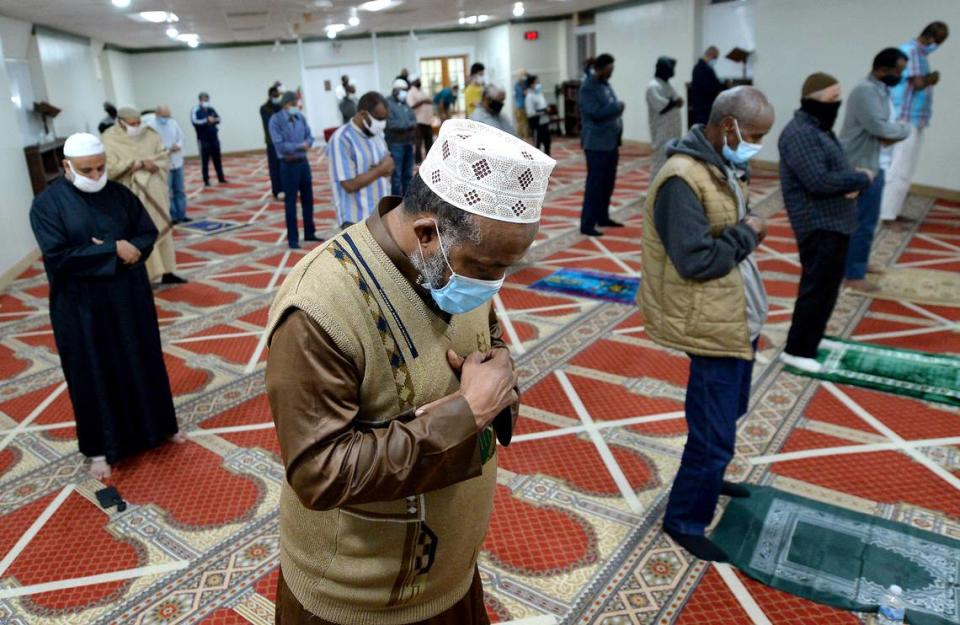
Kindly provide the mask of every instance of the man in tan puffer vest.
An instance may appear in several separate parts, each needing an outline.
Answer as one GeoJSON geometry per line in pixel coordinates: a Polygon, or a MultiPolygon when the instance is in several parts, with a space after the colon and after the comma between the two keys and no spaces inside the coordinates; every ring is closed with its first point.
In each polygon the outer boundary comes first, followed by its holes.
{"type": "Polygon", "coordinates": [[[748,161],[759,152],[761,141],[773,125],[773,108],[759,89],[740,87],[722,93],[715,101],[708,124],[694,126],[685,137],[669,145],[667,161],[651,185],[645,206],[645,226],[643,234],[644,276],[639,297],[648,335],[661,345],[688,353],[691,362],[685,409],[689,435],[665,514],[664,529],[677,543],[702,560],[724,561],[727,556],[703,535],[711,522],[720,494],[745,496],[746,489],[723,481],[725,469],[734,455],[737,419],[747,412],[755,350],[767,312],[767,299],[753,252],[767,233],[763,220],[748,211],[748,161]]]}

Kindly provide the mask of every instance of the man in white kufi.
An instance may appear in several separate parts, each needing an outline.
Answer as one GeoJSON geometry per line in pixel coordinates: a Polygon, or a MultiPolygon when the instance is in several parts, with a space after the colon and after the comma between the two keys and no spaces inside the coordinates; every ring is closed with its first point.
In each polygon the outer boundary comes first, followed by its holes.
{"type": "Polygon", "coordinates": [[[109,478],[112,464],[172,439],[181,442],[162,350],[154,301],[144,261],[154,248],[158,232],[140,200],[126,187],[108,180],[107,159],[101,139],[86,133],[76,133],[64,142],[64,175],[35,198],[29,218],[42,255],[50,288],[50,319],[75,419],[79,451],[90,460],[89,473],[95,479],[109,478]]]}
{"type": "Polygon", "coordinates": [[[517,379],[492,303],[511,266],[519,262],[536,237],[544,197],[554,161],[526,143],[495,128],[467,120],[447,120],[404,197],[385,197],[374,214],[308,254],[289,274],[273,305],[269,326],[270,346],[266,383],[287,475],[281,494],[281,576],[278,589],[277,623],[361,623],[408,624],[426,621],[461,625],[488,624],[476,559],[489,523],[496,483],[496,443],[509,444],[519,405],[517,379]]]}

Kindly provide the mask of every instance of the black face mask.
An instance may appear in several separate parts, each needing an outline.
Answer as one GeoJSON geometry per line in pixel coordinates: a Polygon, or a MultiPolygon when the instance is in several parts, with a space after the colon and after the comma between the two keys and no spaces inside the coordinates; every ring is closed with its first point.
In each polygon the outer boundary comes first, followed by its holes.
{"type": "Polygon", "coordinates": [[[801,100],[801,110],[815,117],[818,121],[820,128],[825,131],[830,131],[835,123],[841,103],[840,101],[832,102],[823,102],[813,99],[805,98],[801,100]]]}
{"type": "Polygon", "coordinates": [[[880,79],[886,86],[890,87],[894,87],[898,85],[901,81],[901,77],[898,77],[894,75],[886,75],[880,79]]]}
{"type": "Polygon", "coordinates": [[[495,115],[499,115],[504,107],[504,101],[490,100],[489,105],[490,111],[495,115]]]}

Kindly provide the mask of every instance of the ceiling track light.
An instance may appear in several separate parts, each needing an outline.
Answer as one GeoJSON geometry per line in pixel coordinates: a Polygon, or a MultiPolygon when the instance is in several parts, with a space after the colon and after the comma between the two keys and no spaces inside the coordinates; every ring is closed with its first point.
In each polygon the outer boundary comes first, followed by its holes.
{"type": "Polygon", "coordinates": [[[111,0],[113,5],[114,6],[118,8],[125,8],[129,7],[130,3],[130,0],[111,0]]]}

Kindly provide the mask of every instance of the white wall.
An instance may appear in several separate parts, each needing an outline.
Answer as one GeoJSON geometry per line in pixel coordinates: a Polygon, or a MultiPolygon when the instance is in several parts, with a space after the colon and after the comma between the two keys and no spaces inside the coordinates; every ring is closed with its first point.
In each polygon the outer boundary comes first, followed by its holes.
{"type": "Polygon", "coordinates": [[[657,2],[614,10],[598,12],[596,16],[596,40],[597,54],[610,53],[615,57],[615,69],[611,83],[618,97],[627,103],[624,114],[624,138],[629,140],[650,141],[647,118],[645,91],[654,74],[656,59],[660,56],[669,56],[677,59],[676,76],[673,80],[674,87],[682,93],[684,78],[690,75],[695,59],[695,0],[662,0],[657,2]]]}
{"type": "Polygon", "coordinates": [[[504,24],[478,32],[478,47],[476,61],[482,62],[485,67],[485,79],[488,84],[497,84],[506,91],[506,98],[504,110],[508,117],[512,118],[513,104],[513,92],[512,88],[513,78],[511,70],[511,54],[515,43],[511,38],[512,29],[509,25],[504,24]]]}
{"type": "Polygon", "coordinates": [[[93,47],[89,40],[62,34],[38,28],[36,36],[47,98],[51,104],[62,110],[53,123],[57,136],[64,137],[76,132],[95,132],[99,121],[103,117],[102,108],[105,94],[93,47]]]}
{"type": "MultiPolygon", "coordinates": [[[[26,256],[37,246],[29,224],[28,214],[33,195],[29,176],[24,155],[16,109],[9,97],[0,97],[0,160],[4,165],[0,169],[0,189],[3,189],[3,201],[0,205],[0,219],[5,225],[0,231],[0,273],[4,273],[26,256]]],[[[0,64],[0,94],[10,93],[10,86],[5,67],[0,64]]],[[[0,38],[0,46],[7,41],[0,38]]]]}
{"type": "MultiPolygon", "coordinates": [[[[814,71],[826,71],[840,79],[845,94],[869,72],[874,54],[888,46],[897,46],[918,35],[924,26],[933,20],[943,20],[955,28],[960,25],[960,2],[937,0],[869,0],[869,17],[865,13],[866,2],[827,0],[765,0],[756,3],[757,47],[754,82],[768,95],[776,109],[777,120],[760,158],[777,161],[776,138],[799,104],[800,88],[805,77],[814,71]]],[[[960,97],[960,38],[955,33],[931,58],[931,68],[940,70],[943,78],[935,91],[934,115],[931,127],[927,131],[915,183],[960,190],[960,169],[957,158],[960,133],[955,110],[960,97]]],[[[844,114],[841,110],[839,125],[844,114]]]]}
{"type": "MultiPolygon", "coordinates": [[[[701,30],[696,52],[699,57],[708,46],[713,45],[719,47],[720,53],[716,68],[717,74],[722,78],[743,78],[743,65],[726,59],[726,54],[735,47],[754,52],[756,48],[755,0],[741,0],[737,2],[706,5],[702,7],[701,22],[701,30]]],[[[753,70],[753,57],[748,57],[747,76],[751,78],[753,70]]],[[[689,80],[690,76],[686,74],[685,79],[689,80]]]]}
{"type": "MultiPolygon", "coordinates": [[[[36,143],[43,129],[41,121],[32,111],[35,100],[43,99],[43,89],[39,96],[34,88],[37,81],[32,75],[41,67],[37,59],[38,51],[32,33],[31,23],[0,16],[0,40],[10,93],[14,106],[21,138],[21,144],[25,146],[36,143]]],[[[37,72],[40,81],[42,84],[42,72],[37,72]]]]}
{"type": "Polygon", "coordinates": [[[544,92],[549,102],[555,103],[554,87],[570,78],[568,67],[568,49],[575,57],[575,48],[568,48],[568,40],[570,24],[565,20],[547,22],[536,22],[524,24],[515,24],[510,26],[510,46],[511,84],[516,81],[517,74],[522,68],[531,74],[537,75],[543,84],[544,92]],[[537,31],[540,39],[529,41],[525,40],[523,34],[527,31],[537,31]]]}
{"type": "Polygon", "coordinates": [[[178,121],[187,137],[185,155],[198,154],[190,113],[201,90],[210,93],[211,103],[221,116],[220,137],[222,148],[226,152],[256,149],[264,146],[263,132],[258,109],[266,101],[268,88],[275,80],[281,80],[288,89],[293,89],[300,84],[299,66],[296,45],[286,45],[283,51],[273,52],[270,45],[261,46],[182,50],[129,55],[136,106],[144,109],[160,103],[170,104],[174,118],[178,121]]]}
{"type": "MultiPolygon", "coordinates": [[[[135,105],[137,99],[134,92],[133,77],[130,55],[116,50],[104,50],[99,57],[103,71],[104,86],[106,99],[118,107],[126,105],[135,105]]],[[[153,103],[142,107],[143,108],[153,108],[153,103]]]]}

